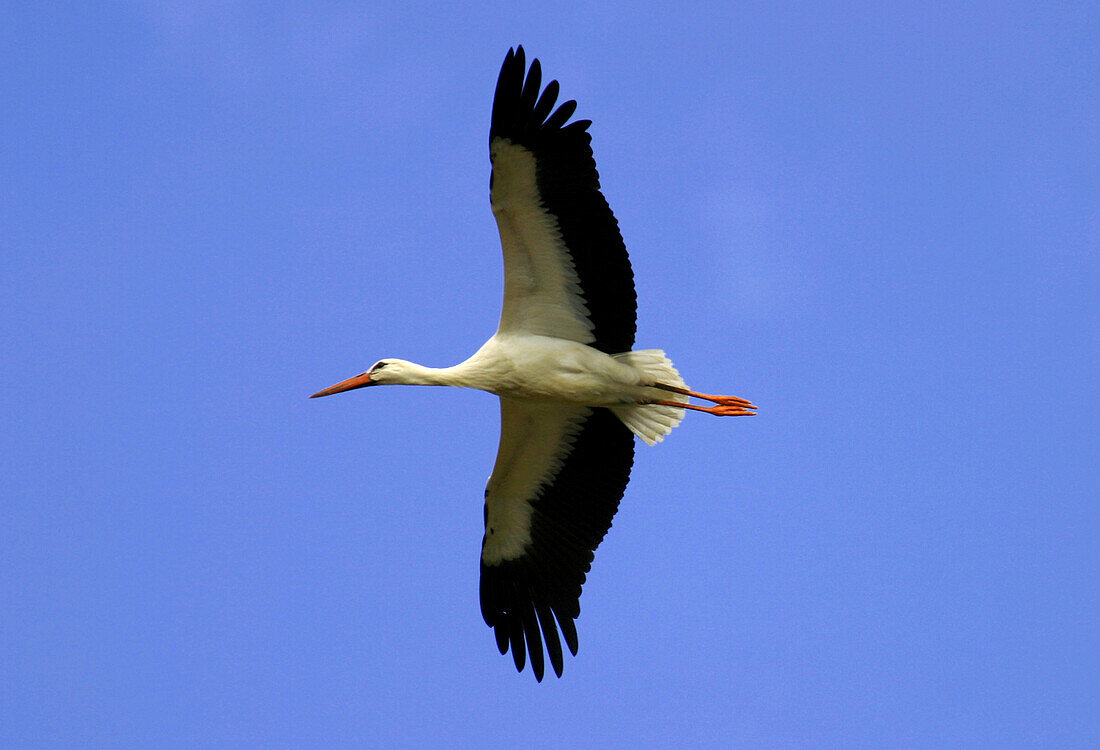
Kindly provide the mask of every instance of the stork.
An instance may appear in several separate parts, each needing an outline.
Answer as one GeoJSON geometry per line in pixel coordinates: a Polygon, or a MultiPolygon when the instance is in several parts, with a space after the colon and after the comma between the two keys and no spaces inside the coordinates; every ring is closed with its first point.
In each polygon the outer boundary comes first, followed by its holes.
{"type": "Polygon", "coordinates": [[[527,70],[523,47],[508,51],[497,81],[490,124],[490,197],[503,248],[505,277],[503,307],[497,331],[474,355],[452,368],[430,368],[400,359],[381,359],[367,371],[312,395],[318,397],[370,386],[398,384],[454,386],[481,389],[500,397],[501,427],[498,455],[485,491],[479,591],[481,611],[502,656],[510,650],[520,673],[528,659],[538,682],[544,676],[544,651],[559,678],[563,669],[561,638],[576,656],[580,594],[596,550],[609,529],[628,482],[634,456],[634,435],[650,446],[662,440],[690,409],[719,416],[752,415],[756,406],[741,398],[692,392],[662,350],[632,350],[636,329],[636,298],[632,268],[615,219],[602,193],[590,143],[589,120],[569,121],[577,106],[571,99],[554,109],[560,88],[556,80],[541,89],[541,64],[535,58],[527,70]],[[711,405],[690,404],[693,397],[711,405]]]}

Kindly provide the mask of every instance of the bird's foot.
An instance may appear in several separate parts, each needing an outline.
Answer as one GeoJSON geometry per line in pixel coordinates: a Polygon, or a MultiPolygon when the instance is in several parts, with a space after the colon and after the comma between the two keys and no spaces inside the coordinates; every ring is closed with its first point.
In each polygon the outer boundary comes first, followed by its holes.
{"type": "Polygon", "coordinates": [[[752,416],[756,415],[755,406],[750,403],[746,406],[731,404],[720,404],[710,407],[701,407],[698,409],[717,416],[752,416]]]}
{"type": "Polygon", "coordinates": [[[654,402],[665,405],[670,405],[709,413],[719,416],[750,416],[755,414],[756,406],[746,399],[730,396],[705,394],[674,386],[658,383],[653,387],[691,397],[711,401],[715,406],[705,407],[675,402],[654,402]]]}
{"type": "Polygon", "coordinates": [[[700,406],[688,403],[665,401],[654,401],[653,404],[669,406],[693,410],[712,414],[716,416],[754,416],[756,407],[750,404],[746,407],[738,404],[717,404],[713,406],[700,406]]]}
{"type": "Polygon", "coordinates": [[[749,409],[757,409],[754,405],[746,399],[730,396],[698,396],[712,401],[717,404],[727,406],[736,406],[749,409]]]}

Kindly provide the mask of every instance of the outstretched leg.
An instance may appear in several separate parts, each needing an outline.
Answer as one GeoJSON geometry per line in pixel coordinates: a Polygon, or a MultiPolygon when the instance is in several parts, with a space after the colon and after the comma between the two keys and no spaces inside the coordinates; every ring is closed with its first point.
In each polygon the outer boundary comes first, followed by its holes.
{"type": "Polygon", "coordinates": [[[750,404],[747,408],[731,404],[719,404],[707,407],[686,403],[667,401],[654,401],[649,403],[699,411],[709,413],[718,416],[754,416],[756,407],[750,404]]]}
{"type": "Polygon", "coordinates": [[[652,403],[706,412],[718,416],[753,416],[757,407],[747,400],[730,396],[705,394],[678,387],[655,382],[653,387],[691,397],[712,401],[716,406],[705,407],[684,403],[668,401],[656,401],[652,403]]]}

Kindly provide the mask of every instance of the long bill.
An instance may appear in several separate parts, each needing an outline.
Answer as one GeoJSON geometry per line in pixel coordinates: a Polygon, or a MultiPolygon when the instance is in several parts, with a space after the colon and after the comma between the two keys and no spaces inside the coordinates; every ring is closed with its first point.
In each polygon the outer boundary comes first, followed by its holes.
{"type": "Polygon", "coordinates": [[[309,398],[314,398],[328,396],[337,393],[364,387],[375,385],[371,380],[369,371],[340,382],[314,394],[309,398]]]}

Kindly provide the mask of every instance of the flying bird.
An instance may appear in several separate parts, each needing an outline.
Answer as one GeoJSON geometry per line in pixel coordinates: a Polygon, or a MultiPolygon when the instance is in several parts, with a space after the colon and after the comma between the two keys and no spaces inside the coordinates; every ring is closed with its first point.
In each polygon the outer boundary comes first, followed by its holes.
{"type": "Polygon", "coordinates": [[[503,248],[505,276],[503,307],[497,331],[474,355],[456,366],[437,369],[398,359],[381,359],[367,371],[312,395],[318,397],[376,385],[445,385],[480,389],[500,396],[501,432],[497,458],[485,491],[479,591],[481,611],[502,655],[511,650],[516,668],[522,672],[528,658],[537,681],[544,677],[544,651],[559,678],[564,667],[561,639],[576,656],[580,594],[595,551],[609,529],[628,482],[634,456],[634,435],[650,446],[662,440],[690,409],[719,416],[752,415],[756,406],[738,397],[704,394],[690,390],[662,350],[632,350],[636,329],[636,297],[632,269],[617,223],[602,193],[590,143],[589,120],[569,121],[578,106],[572,99],[555,108],[560,86],[556,80],[541,88],[541,65],[536,58],[527,69],[522,46],[506,55],[496,86],[489,136],[491,165],[490,197],[503,248]],[[694,397],[712,405],[690,404],[694,397]]]}

